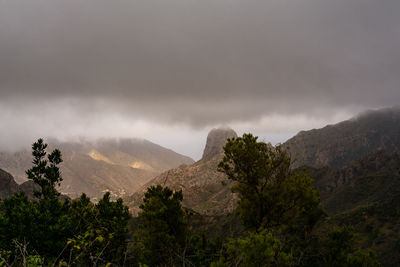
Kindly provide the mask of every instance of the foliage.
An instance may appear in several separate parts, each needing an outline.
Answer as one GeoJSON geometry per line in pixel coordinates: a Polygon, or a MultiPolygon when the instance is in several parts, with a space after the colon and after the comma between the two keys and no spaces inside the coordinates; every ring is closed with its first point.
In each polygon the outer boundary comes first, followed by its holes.
{"type": "Polygon", "coordinates": [[[11,251],[6,250],[2,249],[0,249],[0,267],[6,266],[9,261],[10,255],[11,255],[11,251]]]}
{"type": "Polygon", "coordinates": [[[122,198],[111,202],[109,192],[96,204],[91,203],[89,198],[84,194],[78,199],[71,201],[67,199],[63,201],[59,200],[59,193],[55,188],[62,180],[58,166],[62,161],[60,152],[56,149],[48,155],[44,152],[48,144],[44,144],[41,138],[33,146],[34,166],[27,171],[27,176],[40,186],[41,190],[35,193],[37,199],[30,201],[24,193],[20,192],[0,203],[0,241],[1,261],[5,263],[9,262],[20,263],[24,266],[52,265],[58,262],[62,266],[63,264],[85,266],[112,263],[118,265],[123,264],[126,247],[127,222],[130,217],[127,206],[123,205],[122,198]],[[15,248],[17,244],[23,244],[23,250],[15,248]],[[45,160],[46,154],[49,161],[45,160]],[[4,254],[5,250],[8,254],[4,254]],[[7,259],[3,256],[7,255],[7,259]]]}
{"type": "Polygon", "coordinates": [[[365,267],[372,266],[380,266],[380,263],[376,259],[375,253],[370,250],[364,250],[360,249],[355,246],[355,235],[352,227],[346,226],[340,226],[342,227],[337,227],[330,231],[320,240],[315,248],[315,255],[318,256],[311,257],[306,260],[308,265],[319,266],[341,267],[365,266],[365,267]]]}
{"type": "Polygon", "coordinates": [[[48,145],[44,143],[43,139],[38,139],[38,141],[33,144],[32,147],[33,162],[34,166],[26,171],[27,177],[35,182],[34,183],[40,186],[41,190],[35,192],[35,196],[39,198],[41,197],[46,198],[55,198],[61,194],[56,190],[55,186],[60,184],[62,180],[58,165],[62,162],[61,154],[60,150],[56,149],[47,155],[47,160],[45,159],[46,155],[46,149],[48,145]]]}
{"type": "Polygon", "coordinates": [[[280,228],[302,228],[303,231],[310,231],[315,224],[323,214],[318,193],[313,187],[313,181],[309,176],[304,173],[295,173],[290,168],[290,158],[281,146],[273,147],[272,145],[261,142],[257,142],[257,138],[250,134],[245,134],[241,137],[228,140],[224,148],[225,155],[219,166],[219,170],[225,173],[229,179],[237,182],[232,186],[232,191],[238,193],[239,197],[238,207],[238,211],[243,221],[244,225],[251,229],[279,227],[280,228]]]}
{"type": "Polygon", "coordinates": [[[135,239],[135,246],[134,250],[138,260],[151,266],[171,266],[185,260],[186,247],[189,228],[184,218],[185,214],[181,205],[183,197],[181,191],[174,192],[167,187],[163,188],[161,185],[149,187],[143,199],[144,203],[139,207],[143,210],[139,214],[139,223],[138,228],[134,235],[135,239]]]}
{"type": "Polygon", "coordinates": [[[235,266],[246,266],[250,267],[263,266],[289,266],[293,265],[293,259],[291,254],[283,251],[283,245],[279,239],[275,238],[266,230],[262,230],[258,233],[254,232],[250,232],[244,237],[236,239],[231,239],[225,244],[222,255],[218,261],[211,264],[212,267],[235,266]]]}
{"type": "Polygon", "coordinates": [[[194,212],[188,209],[182,208],[181,204],[183,197],[181,191],[173,191],[167,187],[163,187],[159,185],[149,187],[144,197],[139,216],[133,220],[133,244],[130,249],[129,258],[133,260],[128,263],[140,266],[143,264],[150,266],[210,266],[211,262],[218,258],[218,252],[222,246],[222,240],[217,238],[212,238],[202,231],[198,233],[193,233],[192,228],[193,219],[198,218],[194,212]]]}
{"type": "Polygon", "coordinates": [[[27,249],[27,245],[29,244],[25,243],[27,242],[21,243],[15,240],[13,240],[13,244],[15,249],[15,255],[13,258],[12,256],[13,253],[11,251],[7,251],[0,249],[0,266],[12,266],[17,265],[15,266],[37,267],[42,267],[44,263],[44,259],[40,256],[34,253],[30,254],[27,249]],[[11,260],[12,257],[13,259],[11,260]]]}
{"type": "Polygon", "coordinates": [[[399,243],[400,237],[400,158],[399,154],[390,152],[384,150],[380,150],[361,159],[350,163],[342,169],[334,170],[326,167],[318,169],[313,168],[309,168],[316,181],[316,186],[319,190],[321,194],[321,200],[334,223],[340,225],[352,225],[356,234],[356,247],[373,249],[376,253],[377,257],[382,264],[388,266],[396,266],[400,265],[399,243]]]}
{"type": "MultiPolygon", "coordinates": [[[[320,204],[318,192],[313,189],[313,182],[308,173],[290,170],[290,158],[281,147],[259,142],[250,133],[241,137],[229,140],[224,148],[225,155],[218,168],[234,182],[232,190],[239,195],[238,212],[244,227],[233,217],[213,218],[202,216],[182,207],[183,191],[175,191],[159,185],[150,187],[145,194],[139,217],[132,220],[127,208],[120,199],[112,202],[107,192],[98,203],[94,203],[84,194],[78,199],[61,201],[56,187],[62,180],[58,166],[62,161],[60,152],[45,153],[47,146],[41,139],[33,145],[34,166],[27,172],[28,177],[41,187],[32,201],[21,191],[0,203],[0,266],[14,265],[19,266],[176,266],[294,266],[379,266],[374,252],[357,248],[353,229],[346,226],[333,228],[329,218],[322,220],[324,213],[320,204]],[[129,238],[127,231],[128,220],[134,226],[129,238]]],[[[358,220],[373,212],[381,212],[383,217],[398,217],[398,209],[388,210],[372,204],[368,209],[348,214],[348,220],[358,220]]],[[[396,207],[400,194],[390,198],[390,207],[396,207]]]]}
{"type": "Polygon", "coordinates": [[[72,201],[71,207],[69,211],[69,219],[65,222],[74,232],[73,237],[69,238],[67,244],[70,251],[69,252],[73,259],[70,263],[81,265],[100,264],[105,264],[110,262],[118,264],[123,264],[127,244],[126,243],[127,223],[130,217],[127,206],[124,206],[121,198],[114,202],[110,200],[110,194],[106,193],[100,201],[96,204],[91,203],[89,198],[84,194],[77,200],[72,201]]]}
{"type": "Polygon", "coordinates": [[[285,150],[280,146],[273,147],[272,145],[261,142],[257,142],[257,138],[250,134],[245,134],[241,137],[228,140],[224,148],[225,155],[219,166],[219,170],[225,173],[229,179],[235,181],[231,191],[238,193],[239,198],[238,207],[238,212],[245,226],[251,231],[247,237],[229,241],[225,246],[224,253],[218,262],[221,266],[228,265],[256,266],[275,265],[279,266],[292,265],[317,266],[356,266],[361,263],[369,265],[376,262],[373,254],[367,251],[356,250],[353,240],[353,232],[346,227],[326,234],[318,235],[315,231],[316,223],[323,223],[324,213],[320,202],[319,193],[313,188],[313,180],[306,172],[294,171],[290,168],[290,158],[285,150]]]}

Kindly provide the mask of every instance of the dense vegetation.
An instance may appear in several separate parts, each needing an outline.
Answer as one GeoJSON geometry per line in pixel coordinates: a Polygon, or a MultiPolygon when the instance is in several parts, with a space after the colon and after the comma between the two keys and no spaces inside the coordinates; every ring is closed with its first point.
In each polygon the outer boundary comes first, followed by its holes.
{"type": "Polygon", "coordinates": [[[319,191],[321,195],[321,199],[328,213],[330,214],[331,220],[338,224],[345,224],[353,226],[358,236],[358,242],[357,246],[367,248],[372,248],[383,265],[388,266],[400,266],[400,256],[398,252],[400,251],[400,155],[396,153],[380,150],[361,159],[348,164],[346,167],[336,170],[325,168],[320,169],[308,168],[313,177],[316,179],[316,187],[319,191]]]}
{"type": "Polygon", "coordinates": [[[47,145],[40,138],[32,147],[33,162],[34,166],[26,172],[28,177],[41,187],[35,193],[36,199],[30,202],[24,192],[20,192],[11,197],[4,200],[0,205],[0,266],[52,266],[56,265],[63,266],[75,265],[79,266],[104,265],[111,263],[118,265],[124,264],[127,244],[126,243],[127,223],[130,217],[127,207],[122,204],[122,200],[112,201],[108,192],[97,204],[92,204],[90,200],[84,193],[79,199],[71,200],[61,197],[55,186],[62,181],[58,166],[62,162],[60,150],[55,150],[46,156],[47,145]]]}
{"type": "Polygon", "coordinates": [[[55,188],[62,180],[58,167],[62,160],[60,151],[55,150],[48,155],[42,139],[33,145],[34,166],[26,172],[29,178],[41,187],[35,194],[37,199],[30,201],[22,191],[0,203],[0,266],[175,266],[374,266],[379,265],[372,251],[358,249],[355,245],[355,236],[351,228],[344,225],[338,226],[331,220],[327,220],[318,192],[314,188],[312,179],[307,173],[290,170],[290,158],[282,148],[260,142],[249,133],[242,137],[229,139],[224,148],[225,155],[219,166],[219,170],[224,173],[233,183],[232,191],[239,196],[237,212],[217,219],[204,216],[182,207],[182,193],[159,185],[148,188],[137,218],[131,218],[121,199],[112,202],[108,193],[95,205],[84,193],[79,199],[71,200],[61,196],[55,188]]]}

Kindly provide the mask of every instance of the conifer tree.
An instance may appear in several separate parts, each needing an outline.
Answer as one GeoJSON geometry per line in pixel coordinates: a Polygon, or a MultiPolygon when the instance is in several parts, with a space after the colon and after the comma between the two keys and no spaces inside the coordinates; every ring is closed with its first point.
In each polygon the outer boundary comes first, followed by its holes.
{"type": "Polygon", "coordinates": [[[310,230],[323,214],[320,203],[319,194],[313,187],[313,179],[304,173],[292,171],[290,167],[290,158],[285,150],[279,146],[274,147],[270,144],[262,142],[257,142],[257,138],[250,134],[245,134],[241,137],[228,140],[224,148],[225,155],[219,166],[219,170],[225,173],[229,179],[235,181],[231,191],[238,193],[239,197],[238,210],[245,226],[250,229],[256,230],[260,228],[276,228],[285,229],[296,228],[296,231],[302,232],[310,230]]]}
{"type": "Polygon", "coordinates": [[[40,191],[35,191],[34,193],[36,197],[49,199],[58,197],[61,194],[55,189],[56,185],[60,185],[62,179],[58,165],[62,162],[61,152],[57,149],[53,150],[50,154],[48,154],[46,160],[46,149],[48,145],[44,143],[43,139],[37,139],[39,140],[32,145],[32,150],[33,160],[32,162],[34,166],[26,171],[27,177],[35,183],[40,186],[40,191]]]}
{"type": "Polygon", "coordinates": [[[178,191],[174,192],[167,187],[164,188],[160,185],[149,187],[144,198],[144,203],[139,207],[143,210],[139,214],[139,223],[138,228],[135,234],[136,246],[136,254],[141,263],[145,263],[151,266],[173,266],[185,262],[185,245],[188,232],[188,226],[185,220],[185,214],[181,204],[183,198],[182,191],[178,191]]]}

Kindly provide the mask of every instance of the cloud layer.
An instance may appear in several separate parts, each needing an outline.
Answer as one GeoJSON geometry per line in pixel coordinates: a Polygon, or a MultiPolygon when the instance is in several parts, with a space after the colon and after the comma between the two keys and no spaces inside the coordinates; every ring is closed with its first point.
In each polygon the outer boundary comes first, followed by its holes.
{"type": "MultiPolygon", "coordinates": [[[[315,121],[323,123],[363,109],[397,105],[400,99],[400,55],[398,51],[400,44],[400,2],[396,0],[264,0],[156,0],[114,1],[98,0],[80,1],[26,0],[4,1],[0,2],[0,113],[9,115],[2,122],[15,128],[15,133],[26,134],[24,126],[19,126],[12,120],[22,120],[27,123],[40,120],[40,114],[51,111],[52,115],[47,117],[46,125],[51,134],[61,134],[50,130],[60,124],[56,117],[61,118],[66,132],[73,134],[80,125],[90,126],[101,120],[117,117],[132,124],[142,121],[156,125],[178,125],[199,131],[213,125],[223,124],[244,125],[263,128],[267,132],[276,133],[268,122],[280,116],[279,125],[290,128],[294,118],[304,117],[303,127],[315,126],[315,121]]],[[[115,124],[115,131],[123,134],[123,126],[115,124]]],[[[97,126],[86,131],[99,131],[97,126]]]]}

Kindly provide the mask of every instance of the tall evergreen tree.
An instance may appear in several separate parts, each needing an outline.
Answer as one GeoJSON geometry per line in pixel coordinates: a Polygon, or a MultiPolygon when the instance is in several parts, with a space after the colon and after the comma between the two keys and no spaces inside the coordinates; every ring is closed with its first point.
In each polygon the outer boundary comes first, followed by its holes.
{"type": "Polygon", "coordinates": [[[138,260],[151,266],[173,266],[185,262],[185,248],[188,232],[188,226],[185,220],[185,214],[182,208],[181,202],[183,198],[182,191],[173,192],[170,188],[158,185],[156,186],[151,186],[147,191],[143,200],[145,202],[139,207],[143,210],[139,214],[139,223],[138,228],[135,234],[135,249],[138,260]]]}
{"type": "Polygon", "coordinates": [[[302,231],[309,231],[320,218],[323,214],[322,208],[320,204],[319,194],[313,187],[313,179],[304,173],[295,172],[290,169],[290,158],[285,150],[279,146],[274,147],[270,144],[262,142],[257,142],[257,138],[250,134],[245,134],[241,137],[228,140],[224,148],[225,155],[219,166],[219,170],[225,173],[229,179],[235,181],[231,190],[239,195],[238,209],[239,213],[247,229],[270,228],[278,227],[282,229],[286,229],[295,228],[302,231]]]}
{"type": "Polygon", "coordinates": [[[48,145],[44,143],[43,139],[37,139],[39,140],[32,145],[32,150],[33,160],[32,162],[34,166],[26,171],[27,177],[40,186],[40,191],[35,191],[34,193],[36,197],[41,198],[54,198],[59,196],[60,194],[55,187],[60,185],[62,179],[58,165],[62,162],[61,152],[57,149],[53,150],[50,154],[48,154],[46,160],[46,149],[48,145]]]}

